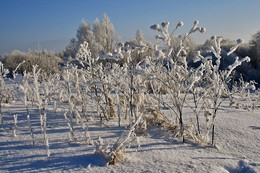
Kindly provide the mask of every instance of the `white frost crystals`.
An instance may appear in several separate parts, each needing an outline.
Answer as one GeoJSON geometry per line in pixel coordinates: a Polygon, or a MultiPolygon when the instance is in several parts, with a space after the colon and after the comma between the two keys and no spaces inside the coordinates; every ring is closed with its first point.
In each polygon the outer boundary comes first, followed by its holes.
{"type": "MultiPolygon", "coordinates": [[[[218,128],[216,121],[221,104],[227,99],[235,99],[232,92],[240,92],[249,98],[249,103],[255,103],[253,107],[258,108],[257,102],[251,97],[250,90],[254,90],[254,83],[245,83],[241,89],[236,91],[228,86],[235,68],[245,62],[250,62],[250,57],[238,58],[224,69],[220,68],[223,53],[221,45],[222,37],[213,36],[211,40],[210,53],[199,50],[195,52],[193,62],[197,62],[195,67],[188,65],[191,61],[189,53],[190,48],[185,44],[191,34],[195,33],[202,33],[207,30],[203,27],[198,27],[199,22],[195,21],[190,30],[178,38],[169,33],[170,22],[152,25],[150,29],[160,32],[156,37],[158,43],[153,47],[141,41],[135,42],[119,43],[114,46],[114,50],[99,51],[99,59],[92,55],[89,48],[90,44],[86,41],[81,44],[79,50],[74,59],[70,58],[69,62],[76,61],[76,64],[68,64],[60,74],[52,74],[48,76],[41,75],[42,71],[38,69],[37,65],[33,66],[33,73],[24,73],[23,79],[19,84],[19,101],[24,103],[26,107],[30,133],[34,145],[38,145],[37,133],[37,129],[41,130],[43,141],[46,147],[46,154],[49,159],[54,143],[51,137],[58,118],[62,127],[68,135],[64,135],[63,142],[92,145],[91,152],[95,147],[95,154],[100,154],[106,158],[109,165],[121,161],[125,161],[127,149],[127,145],[131,145],[133,150],[134,139],[138,144],[134,149],[138,148],[140,144],[137,135],[147,134],[152,135],[150,129],[163,131],[173,140],[181,142],[189,142],[205,146],[216,146],[215,133],[218,128]],[[109,131],[109,127],[115,127],[117,137],[123,129],[127,128],[117,140],[104,139],[103,133],[93,133],[94,129],[109,131]],[[134,54],[138,56],[148,50],[152,52],[140,60],[136,61],[134,54]],[[38,127],[34,124],[35,114],[39,114],[37,118],[38,127]],[[37,111],[29,111],[28,107],[37,111]],[[212,56],[205,56],[204,52],[212,56]],[[177,45],[172,45],[177,41],[177,45]],[[105,143],[109,141],[110,145],[105,143]]],[[[230,55],[243,42],[240,38],[229,53],[230,55]]],[[[178,28],[183,27],[183,22],[179,22],[173,29],[172,34],[178,28]]],[[[5,87],[3,74],[1,79],[1,95],[5,87]]],[[[13,134],[19,135],[20,123],[18,128],[13,134]]],[[[15,128],[17,123],[11,123],[15,128]]]]}

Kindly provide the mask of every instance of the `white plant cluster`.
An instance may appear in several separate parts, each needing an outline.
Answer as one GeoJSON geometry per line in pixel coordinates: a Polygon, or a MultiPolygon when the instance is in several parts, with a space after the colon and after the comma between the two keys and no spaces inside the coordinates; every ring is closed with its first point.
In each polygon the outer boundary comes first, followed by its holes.
{"type": "Polygon", "coordinates": [[[254,81],[246,82],[242,81],[244,80],[240,80],[239,84],[235,85],[232,90],[230,94],[229,93],[230,106],[235,105],[236,108],[239,109],[244,109],[249,111],[253,111],[256,109],[258,109],[260,102],[260,94],[259,90],[256,89],[256,84],[254,81]]]}
{"type": "MultiPolygon", "coordinates": [[[[203,27],[198,27],[199,22],[196,20],[190,31],[182,36],[181,37],[179,48],[176,52],[172,52],[172,48],[170,44],[171,38],[169,35],[169,22],[162,22],[161,25],[163,29],[158,24],[150,26],[152,29],[162,33],[162,36],[157,34],[156,39],[162,39],[166,47],[162,50],[157,50],[157,58],[162,58],[161,63],[162,61],[161,68],[166,62],[168,69],[163,71],[160,68],[156,75],[158,80],[166,89],[171,98],[173,107],[171,108],[177,116],[177,120],[179,125],[179,132],[175,134],[181,137],[183,142],[185,141],[185,137],[189,138],[190,137],[197,142],[204,142],[209,143],[209,133],[211,130],[211,145],[215,145],[215,122],[219,108],[225,99],[224,95],[230,95],[228,84],[230,80],[230,76],[236,67],[240,65],[244,62],[250,62],[250,57],[245,57],[241,59],[237,57],[234,63],[229,66],[228,69],[222,70],[220,69],[221,57],[221,45],[222,37],[211,36],[212,45],[209,49],[216,59],[214,62],[212,56],[203,57],[199,51],[197,51],[194,56],[194,62],[200,62],[200,65],[196,68],[189,68],[187,65],[188,63],[186,59],[186,49],[183,44],[184,41],[189,35],[198,31],[202,33],[207,30],[203,27]],[[197,131],[190,130],[185,132],[186,127],[191,125],[185,125],[183,116],[183,109],[185,105],[188,105],[193,111],[196,117],[197,131]],[[206,124],[206,133],[202,135],[200,127],[200,122],[199,117],[200,113],[204,113],[206,124]],[[187,102],[187,97],[190,92],[193,96],[193,105],[187,102]],[[168,58],[173,54],[173,60],[168,58]]],[[[242,39],[238,39],[236,45],[229,50],[228,55],[232,54],[243,41],[242,39]]],[[[173,31],[173,32],[179,27],[183,25],[183,22],[179,22],[173,31]]]]}
{"type": "MultiPolygon", "coordinates": [[[[61,74],[41,75],[37,65],[33,66],[32,72],[24,72],[22,80],[17,82],[18,88],[18,97],[25,105],[31,138],[34,146],[36,141],[29,110],[32,107],[37,108],[39,113],[39,122],[44,144],[46,148],[47,157],[50,158],[50,146],[52,141],[48,141],[48,123],[51,116],[62,116],[68,127],[68,142],[81,142],[75,127],[80,127],[84,134],[84,144],[95,145],[96,153],[103,154],[110,164],[124,160],[125,146],[129,145],[138,140],[136,134],[148,133],[147,126],[158,126],[167,130],[173,135],[174,139],[184,142],[188,140],[201,145],[215,145],[216,118],[220,107],[224,100],[230,98],[233,102],[235,93],[245,94],[252,108],[256,108],[260,98],[252,97],[250,91],[254,90],[254,83],[246,84],[242,88],[229,90],[228,86],[232,73],[237,66],[250,61],[249,57],[242,58],[237,57],[234,63],[224,70],[220,69],[221,57],[221,37],[211,37],[212,45],[209,49],[213,56],[204,57],[198,50],[194,56],[194,61],[199,63],[198,67],[194,68],[188,67],[187,54],[188,48],[184,46],[184,41],[192,34],[198,32],[202,33],[207,30],[203,27],[198,27],[199,23],[196,19],[190,31],[181,36],[178,50],[174,50],[171,43],[175,31],[185,24],[180,21],[170,34],[169,30],[170,22],[152,25],[151,29],[160,33],[155,38],[163,42],[163,46],[155,45],[155,57],[146,57],[137,64],[133,63],[131,53],[136,50],[140,53],[150,48],[143,43],[130,45],[121,43],[117,44],[113,52],[100,51],[98,59],[93,58],[89,49],[89,45],[86,41],[81,45],[75,59],[70,58],[61,74]],[[88,131],[89,122],[97,123],[108,126],[112,125],[116,122],[120,126],[130,126],[130,130],[124,131],[112,147],[104,145],[101,138],[95,143],[88,131]],[[195,115],[191,122],[183,110],[188,106],[195,115]],[[170,111],[171,117],[165,117],[163,107],[170,111]]],[[[0,63],[1,67],[0,83],[1,81],[0,95],[2,99],[5,91],[4,78],[7,72],[0,63]]],[[[236,46],[232,47],[228,54],[232,54],[243,41],[239,39],[236,46]]]]}
{"type": "Polygon", "coordinates": [[[6,87],[5,82],[5,78],[6,76],[9,72],[9,70],[3,67],[5,66],[3,64],[0,60],[0,124],[3,124],[4,120],[3,121],[2,108],[3,104],[6,103],[10,102],[11,96],[12,98],[13,91],[7,88],[9,87],[6,87]]]}

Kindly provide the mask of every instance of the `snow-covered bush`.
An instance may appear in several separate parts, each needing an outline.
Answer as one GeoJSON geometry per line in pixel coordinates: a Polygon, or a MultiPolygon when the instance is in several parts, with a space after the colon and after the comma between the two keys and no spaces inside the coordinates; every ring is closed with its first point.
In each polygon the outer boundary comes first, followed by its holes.
{"type": "MultiPolygon", "coordinates": [[[[215,124],[218,111],[221,105],[226,98],[226,95],[230,94],[228,86],[229,81],[230,83],[230,78],[231,74],[236,67],[241,65],[244,62],[249,62],[250,58],[249,57],[245,57],[241,59],[237,56],[233,64],[229,65],[227,69],[222,70],[220,69],[221,57],[222,59],[221,52],[221,45],[222,37],[218,37],[212,36],[211,38],[213,42],[213,44],[209,49],[209,51],[213,53],[216,58],[216,62],[213,65],[212,60],[209,60],[206,65],[206,76],[205,80],[207,81],[207,85],[203,86],[206,88],[207,92],[206,96],[204,98],[204,106],[206,122],[209,122],[207,129],[208,129],[206,135],[207,138],[210,128],[212,133],[211,140],[211,144],[215,146],[215,124]],[[211,123],[210,121],[209,123],[210,119],[211,117],[211,123]]],[[[244,40],[238,39],[236,44],[232,47],[231,47],[229,52],[227,52],[227,56],[231,55],[243,41],[244,40]]],[[[202,61],[203,63],[203,59],[201,59],[202,61]]]]}
{"type": "MultiPolygon", "coordinates": [[[[215,132],[215,120],[220,106],[225,99],[225,95],[230,94],[228,84],[231,79],[231,74],[235,68],[239,66],[244,62],[249,62],[250,58],[247,56],[241,59],[239,57],[235,57],[233,62],[231,62],[225,69],[221,68],[221,61],[223,57],[221,44],[222,38],[213,36],[208,51],[214,55],[214,59],[210,56],[203,57],[199,51],[195,52],[193,60],[195,62],[199,62],[200,65],[195,68],[188,68],[187,53],[188,48],[183,44],[189,35],[197,31],[203,33],[206,29],[202,27],[198,27],[198,21],[195,21],[193,26],[189,32],[180,37],[180,41],[178,49],[172,47],[171,40],[175,38],[171,36],[175,30],[184,24],[180,21],[170,35],[168,30],[169,26],[169,22],[162,22],[161,25],[157,24],[151,26],[150,28],[160,33],[162,35],[156,35],[156,39],[162,40],[165,45],[164,49],[158,49],[156,46],[156,58],[161,62],[166,61],[167,65],[164,65],[165,63],[160,64],[161,69],[159,69],[160,73],[157,73],[157,80],[167,88],[167,91],[171,98],[173,107],[171,108],[176,115],[179,126],[179,133],[175,136],[181,136],[183,143],[185,140],[184,135],[185,125],[183,116],[183,107],[187,104],[191,107],[196,117],[197,132],[190,131],[190,136],[197,136],[196,139],[201,139],[208,143],[208,136],[210,129],[212,133],[211,140],[211,144],[215,146],[215,140],[214,136],[215,132]],[[205,134],[203,139],[201,135],[199,116],[203,111],[205,113],[207,129],[205,134]],[[193,106],[187,103],[187,97],[189,93],[193,94],[194,105],[193,106]],[[162,70],[164,66],[168,67],[162,70]],[[211,116],[211,121],[209,121],[211,116]]],[[[227,51],[225,56],[229,56],[244,42],[239,38],[236,43],[231,46],[227,51]]]]}
{"type": "Polygon", "coordinates": [[[96,19],[92,27],[90,23],[91,22],[85,21],[83,20],[78,29],[76,34],[76,38],[71,39],[69,46],[67,46],[64,53],[66,57],[71,57],[75,58],[76,55],[80,48],[80,45],[87,41],[90,46],[90,52],[91,52],[94,59],[96,59],[97,58],[100,51],[103,50],[106,52],[108,52],[112,53],[115,43],[118,39],[113,25],[110,21],[109,17],[105,14],[100,22],[99,19],[96,19]]]}
{"type": "Polygon", "coordinates": [[[8,89],[8,87],[6,87],[5,80],[6,75],[9,73],[9,70],[5,68],[4,67],[4,66],[0,60],[0,120],[1,124],[3,123],[2,106],[2,104],[10,102],[11,96],[12,98],[12,93],[13,93],[11,89],[8,89]]]}
{"type": "Polygon", "coordinates": [[[42,72],[50,74],[53,73],[59,73],[60,68],[59,63],[63,62],[62,61],[61,57],[56,56],[54,52],[52,52],[44,50],[40,50],[33,52],[31,51],[25,52],[15,51],[8,55],[5,55],[5,66],[11,71],[15,70],[18,65],[22,62],[24,61],[24,62],[21,66],[17,71],[17,72],[21,74],[25,71],[30,72],[32,71],[32,66],[34,65],[38,65],[42,72]]]}
{"type": "Polygon", "coordinates": [[[191,34],[198,31],[202,33],[207,30],[203,27],[198,27],[199,22],[196,20],[193,26],[188,33],[186,33],[182,36],[180,36],[180,40],[179,45],[177,49],[172,47],[171,40],[175,38],[172,36],[175,30],[182,26],[183,26],[183,22],[179,22],[174,29],[170,35],[168,30],[169,22],[161,22],[162,30],[159,24],[152,25],[150,28],[162,34],[163,35],[156,35],[155,38],[163,41],[166,47],[162,50],[156,48],[156,58],[162,62],[159,70],[165,77],[162,78],[162,75],[158,76],[157,80],[166,87],[171,99],[173,105],[172,109],[176,115],[179,126],[179,132],[175,135],[180,137],[184,143],[185,140],[184,135],[185,126],[184,123],[183,114],[183,110],[186,100],[188,94],[193,86],[200,78],[200,73],[192,70],[188,70],[187,53],[187,47],[185,47],[184,42],[191,34]],[[163,68],[164,66],[163,61],[166,61],[168,68],[163,68]]]}
{"type": "Polygon", "coordinates": [[[235,105],[235,108],[240,109],[240,108],[245,109],[249,111],[253,111],[256,109],[258,109],[260,101],[259,92],[259,88],[257,91],[256,86],[256,82],[252,81],[248,82],[243,81],[243,79],[241,79],[240,82],[232,87],[231,94],[229,94],[230,106],[235,105]]]}

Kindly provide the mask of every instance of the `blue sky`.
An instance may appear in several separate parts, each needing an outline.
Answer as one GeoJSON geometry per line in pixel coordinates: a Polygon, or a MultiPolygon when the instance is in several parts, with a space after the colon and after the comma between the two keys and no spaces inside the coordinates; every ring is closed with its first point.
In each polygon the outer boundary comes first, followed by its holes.
{"type": "Polygon", "coordinates": [[[208,31],[203,34],[197,33],[193,35],[193,39],[198,43],[202,43],[208,38],[213,35],[222,36],[225,38],[233,39],[242,38],[247,42],[253,34],[260,30],[260,14],[259,10],[260,4],[260,0],[164,0],[66,0],[0,0],[0,54],[10,53],[14,49],[23,51],[27,51],[28,48],[34,49],[39,47],[55,51],[63,50],[71,38],[75,37],[77,29],[83,19],[92,23],[97,18],[102,19],[105,12],[108,15],[116,30],[118,35],[125,41],[134,38],[137,29],[142,30],[144,37],[150,41],[154,41],[153,36],[155,32],[149,29],[150,25],[164,21],[170,21],[172,29],[179,21],[184,21],[184,27],[175,33],[178,34],[183,34],[188,31],[193,24],[193,21],[197,19],[200,21],[200,26],[204,26],[208,31]]]}

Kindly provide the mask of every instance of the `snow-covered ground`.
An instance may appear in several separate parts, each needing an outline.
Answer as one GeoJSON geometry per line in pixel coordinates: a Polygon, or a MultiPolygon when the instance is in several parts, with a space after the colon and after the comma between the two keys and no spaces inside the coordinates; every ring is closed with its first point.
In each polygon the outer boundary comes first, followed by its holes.
{"type": "MultiPolygon", "coordinates": [[[[124,162],[113,165],[105,165],[105,161],[102,156],[94,155],[94,146],[87,144],[84,137],[84,133],[80,125],[74,124],[73,123],[77,142],[68,142],[69,129],[62,113],[58,111],[56,115],[50,110],[47,115],[47,135],[49,141],[51,156],[47,158],[45,145],[43,144],[38,111],[35,109],[30,109],[33,130],[35,134],[36,144],[33,146],[28,122],[26,118],[26,110],[21,102],[18,102],[3,106],[3,115],[4,123],[0,125],[0,172],[100,172],[203,172],[217,173],[226,172],[249,172],[260,172],[260,113],[259,109],[252,112],[228,106],[228,102],[224,103],[219,112],[216,124],[216,139],[217,147],[204,147],[189,143],[181,143],[174,140],[171,133],[158,127],[148,127],[148,134],[139,136],[141,147],[132,146],[126,149],[129,158],[124,162]],[[18,114],[18,119],[16,137],[13,136],[14,122],[13,114],[18,114]]],[[[101,125],[96,121],[89,120],[87,123],[90,136],[95,141],[100,137],[107,143],[113,145],[122,132],[128,128],[124,126],[119,127],[115,124],[101,125]]],[[[185,117],[189,118],[189,111],[186,111],[185,117]]]]}

